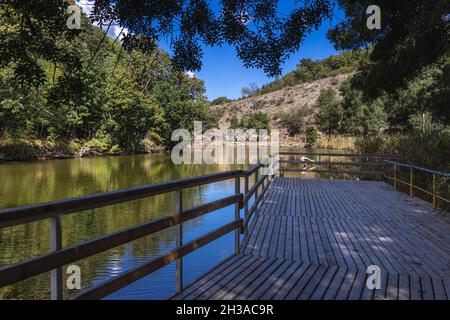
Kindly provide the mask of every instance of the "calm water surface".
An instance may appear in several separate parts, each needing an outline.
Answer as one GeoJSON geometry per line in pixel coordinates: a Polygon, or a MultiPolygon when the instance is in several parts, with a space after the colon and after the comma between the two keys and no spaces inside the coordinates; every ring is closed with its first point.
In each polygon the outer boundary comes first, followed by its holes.
{"type": "MultiPolygon", "coordinates": [[[[187,177],[198,176],[224,170],[244,168],[248,166],[208,165],[174,165],[168,154],[158,154],[59,160],[25,163],[8,163],[0,164],[0,208],[6,208],[138,186],[187,177]]],[[[69,246],[161,217],[172,215],[175,211],[175,193],[163,195],[63,216],[62,220],[63,236],[63,246],[69,246]]],[[[175,229],[172,228],[88,258],[76,263],[81,268],[83,288],[94,285],[171,250],[175,247],[175,229]]],[[[0,229],[0,267],[49,252],[50,248],[48,219],[19,226],[0,229]]],[[[165,299],[175,292],[175,264],[173,263],[107,297],[107,299],[165,299]]],[[[233,232],[184,257],[184,281],[188,283],[231,254],[234,247],[233,232]]],[[[0,289],[0,299],[49,299],[49,272],[11,286],[0,289]]],[[[184,224],[184,241],[192,240],[233,220],[234,211],[232,205],[184,224]]],[[[234,181],[230,180],[185,190],[183,207],[187,208],[219,199],[234,194],[234,181]]],[[[70,297],[74,292],[65,291],[63,296],[70,297]]]]}

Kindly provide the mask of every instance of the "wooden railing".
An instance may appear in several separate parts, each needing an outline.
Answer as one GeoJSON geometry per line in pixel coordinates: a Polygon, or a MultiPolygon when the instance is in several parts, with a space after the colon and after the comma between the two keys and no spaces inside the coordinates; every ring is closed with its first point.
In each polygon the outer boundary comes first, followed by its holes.
{"type": "Polygon", "coordinates": [[[431,197],[431,201],[434,208],[438,207],[438,200],[446,203],[447,206],[450,205],[450,200],[441,195],[438,190],[437,185],[437,177],[441,177],[445,179],[448,186],[449,181],[450,173],[446,173],[417,166],[393,161],[389,160],[385,160],[385,170],[384,177],[387,181],[391,181],[395,189],[397,189],[399,184],[406,186],[411,197],[414,196],[414,191],[417,190],[431,197]],[[431,176],[431,191],[430,191],[415,184],[415,172],[421,172],[431,176]],[[399,174],[401,169],[405,169],[409,172],[407,174],[409,182],[399,179],[399,174]],[[387,171],[387,167],[391,167],[393,170],[393,175],[389,176],[387,171]]]}
{"type": "Polygon", "coordinates": [[[291,152],[279,152],[280,160],[279,159],[280,166],[280,175],[284,176],[285,172],[301,172],[329,174],[360,176],[377,177],[382,178],[384,174],[383,170],[375,171],[378,167],[382,169],[385,165],[383,161],[385,159],[393,159],[399,157],[392,155],[368,154],[332,153],[291,152]],[[368,170],[354,170],[330,169],[333,167],[339,167],[341,166],[347,167],[368,168],[368,170]],[[344,158],[352,160],[350,161],[331,161],[332,158],[344,158]],[[298,165],[301,164],[305,165],[304,168],[296,168],[288,167],[285,165],[298,165]],[[299,159],[283,159],[287,156],[294,157],[302,157],[299,159]],[[306,168],[307,165],[311,165],[319,168],[315,169],[306,168]],[[311,159],[309,158],[314,156],[318,160],[311,159]],[[323,166],[328,166],[328,169],[322,169],[323,166]],[[328,158],[328,161],[323,161],[323,158],[328,158]]]}
{"type": "Polygon", "coordinates": [[[123,190],[103,193],[34,205],[0,210],[0,228],[9,227],[49,218],[51,222],[50,232],[51,252],[46,254],[0,268],[0,287],[10,285],[40,274],[50,271],[51,299],[63,299],[62,266],[69,264],[169,228],[177,227],[176,248],[168,253],[136,267],[115,277],[79,293],[74,299],[100,299],[169,264],[176,261],[176,290],[180,293],[183,289],[183,257],[205,245],[234,230],[235,234],[235,254],[240,252],[240,235],[245,232],[273,177],[260,174],[261,164],[257,164],[246,170],[238,170],[222,172],[203,176],[177,180],[123,190]],[[79,244],[64,248],[62,246],[62,236],[61,215],[74,213],[158,195],[170,192],[176,192],[176,215],[161,218],[79,244]],[[235,217],[233,221],[209,233],[187,243],[183,243],[183,223],[234,204],[235,217]],[[235,188],[234,195],[189,209],[182,208],[183,189],[219,182],[231,179],[235,179],[235,188]],[[244,178],[244,193],[240,193],[241,178],[244,178]],[[249,189],[249,178],[254,175],[254,184],[249,189]],[[241,219],[240,210],[245,209],[244,221],[241,219]],[[254,199],[252,207],[249,209],[250,199],[254,199]]]}

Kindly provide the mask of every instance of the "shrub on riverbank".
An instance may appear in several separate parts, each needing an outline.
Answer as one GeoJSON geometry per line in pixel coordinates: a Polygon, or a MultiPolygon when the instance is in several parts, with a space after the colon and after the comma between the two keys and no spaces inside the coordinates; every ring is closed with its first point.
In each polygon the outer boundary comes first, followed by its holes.
{"type": "Polygon", "coordinates": [[[411,132],[404,134],[379,135],[375,136],[361,137],[356,140],[356,151],[363,153],[371,153],[392,154],[399,155],[403,161],[409,162],[416,165],[446,172],[450,172],[450,127],[446,127],[422,132],[411,132]]]}
{"type": "Polygon", "coordinates": [[[320,135],[317,139],[314,144],[314,147],[319,149],[323,149],[346,150],[353,150],[355,147],[355,137],[347,136],[333,136],[329,137],[324,135],[320,135]]]}
{"type": "MultiPolygon", "coordinates": [[[[102,137],[98,137],[88,140],[73,139],[68,141],[60,141],[56,142],[39,140],[19,139],[3,139],[0,143],[0,161],[29,161],[47,159],[78,158],[77,157],[108,155],[117,155],[129,153],[120,148],[116,143],[115,145],[108,135],[102,137]]],[[[140,141],[139,147],[133,153],[152,153],[164,151],[164,148],[159,146],[152,140],[148,138],[145,138],[140,141]]]]}
{"type": "MultiPolygon", "coordinates": [[[[417,130],[402,134],[386,135],[381,135],[357,138],[356,147],[357,152],[366,153],[378,153],[400,155],[400,162],[409,163],[418,166],[443,172],[450,172],[450,127],[437,126],[428,130],[417,131],[417,130]]],[[[429,191],[433,191],[433,179],[432,175],[418,170],[414,170],[413,184],[421,188],[429,191]]],[[[438,194],[447,199],[450,199],[450,179],[436,175],[436,190],[438,194]]],[[[397,178],[403,181],[409,182],[409,169],[397,169],[397,178]]],[[[428,195],[415,189],[413,194],[431,202],[431,197],[428,195]]],[[[450,211],[450,205],[442,201],[438,200],[438,205],[445,210],[450,211]]],[[[408,193],[407,187],[402,184],[398,184],[398,188],[408,193]]]]}

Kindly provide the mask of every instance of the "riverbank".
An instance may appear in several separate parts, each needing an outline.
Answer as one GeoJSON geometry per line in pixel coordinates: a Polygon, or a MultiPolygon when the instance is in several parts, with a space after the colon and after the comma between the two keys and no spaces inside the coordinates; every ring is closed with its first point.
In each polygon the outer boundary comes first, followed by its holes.
{"type": "MultiPolygon", "coordinates": [[[[39,140],[19,139],[4,139],[0,144],[0,162],[20,162],[57,159],[67,159],[87,157],[108,156],[112,156],[134,154],[150,154],[166,152],[168,148],[159,146],[149,139],[144,139],[141,141],[142,149],[132,152],[122,150],[116,146],[112,146],[107,142],[101,139],[94,139],[83,141],[77,139],[66,141],[59,141],[55,142],[39,140]]],[[[311,146],[306,144],[303,139],[283,139],[280,143],[280,148],[323,149],[332,150],[351,151],[355,149],[355,138],[351,137],[336,136],[331,138],[325,137],[319,137],[315,143],[311,146]]]]}
{"type": "Polygon", "coordinates": [[[110,146],[102,140],[96,139],[81,141],[77,139],[66,141],[57,141],[57,142],[38,140],[16,139],[5,139],[0,142],[0,162],[19,162],[56,159],[66,159],[86,157],[122,155],[133,154],[145,154],[160,153],[166,151],[164,147],[156,145],[153,141],[146,139],[142,140],[142,149],[131,152],[119,148],[115,146],[110,146]]]}

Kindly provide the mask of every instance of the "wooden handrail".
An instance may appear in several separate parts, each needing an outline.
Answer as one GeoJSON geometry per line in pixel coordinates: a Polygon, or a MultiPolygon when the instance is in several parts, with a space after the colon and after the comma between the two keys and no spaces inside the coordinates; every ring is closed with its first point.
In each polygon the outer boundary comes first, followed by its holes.
{"type": "MultiPolygon", "coordinates": [[[[322,161],[321,157],[325,156],[334,157],[359,158],[379,158],[384,160],[387,158],[397,158],[400,156],[393,155],[371,154],[329,153],[299,152],[279,152],[280,156],[319,156],[319,161],[301,159],[297,160],[293,159],[280,159],[279,164],[308,164],[318,166],[326,165],[331,166],[364,167],[384,167],[385,165],[384,161],[374,162],[352,161],[322,161]]],[[[328,170],[322,169],[292,168],[282,167],[278,170],[283,177],[284,172],[305,172],[329,174],[343,174],[365,176],[383,176],[385,172],[364,170],[333,170],[329,167],[328,170]]]]}
{"type": "Polygon", "coordinates": [[[353,166],[383,166],[385,165],[381,162],[373,163],[375,162],[348,162],[328,161],[316,161],[296,160],[284,160],[284,159],[279,161],[280,164],[301,164],[322,165],[332,165],[353,166]]]}
{"type": "Polygon", "coordinates": [[[280,168],[281,173],[282,172],[301,172],[314,173],[335,174],[339,174],[360,175],[376,175],[381,176],[385,173],[384,172],[372,171],[360,171],[340,170],[323,170],[315,169],[311,170],[305,169],[285,168],[280,168]]]}
{"type": "MultiPolygon", "coordinates": [[[[175,260],[180,261],[183,256],[231,231],[236,230],[235,241],[239,241],[239,233],[242,232],[243,221],[239,216],[239,210],[248,205],[249,197],[244,198],[238,189],[240,177],[248,178],[253,174],[258,175],[258,170],[264,166],[259,163],[246,170],[237,170],[222,172],[191,178],[181,179],[123,190],[108,192],[32,205],[0,210],[0,228],[8,227],[44,219],[50,219],[55,228],[51,227],[52,252],[11,265],[0,268],[0,287],[12,284],[46,272],[51,271],[52,299],[62,299],[62,286],[61,267],[70,263],[80,260],[166,229],[175,226],[179,227],[185,222],[233,204],[235,205],[235,220],[227,225],[182,246],[181,233],[177,237],[178,247],[168,254],[136,268],[90,289],[77,296],[77,298],[100,298],[150,273],[175,260]],[[236,189],[234,195],[224,198],[177,213],[173,216],[158,219],[79,244],[63,248],[61,243],[62,233],[59,220],[61,215],[102,207],[176,191],[181,198],[180,192],[184,189],[217,182],[235,178],[236,189]]],[[[266,176],[256,181],[251,191],[253,195],[265,180],[266,176]]],[[[182,279],[181,271],[177,269],[177,279],[182,279]]],[[[254,204],[258,205],[261,199],[257,198],[254,204]]],[[[260,196],[264,196],[264,189],[260,196]]],[[[253,205],[252,212],[256,210],[253,205]]]]}
{"type": "Polygon", "coordinates": [[[245,170],[244,175],[249,176],[250,176],[256,172],[258,170],[264,166],[260,163],[253,165],[247,170],[245,170]]]}
{"type": "Polygon", "coordinates": [[[382,159],[391,158],[399,158],[401,157],[397,155],[393,155],[371,154],[365,154],[339,153],[325,153],[303,152],[279,152],[278,155],[291,155],[296,156],[294,155],[313,156],[319,156],[340,157],[359,157],[380,158],[384,158],[382,159]]]}
{"type": "Polygon", "coordinates": [[[64,214],[73,213],[98,208],[153,196],[188,188],[194,187],[239,177],[249,176],[262,167],[262,164],[255,164],[247,170],[238,170],[221,172],[197,177],[181,179],[121,190],[101,193],[33,205],[16,207],[14,208],[0,210],[0,228],[12,226],[49,218],[64,214]]]}
{"type": "Polygon", "coordinates": [[[245,218],[242,230],[242,233],[245,233],[247,230],[251,220],[258,207],[259,203],[261,202],[264,197],[265,194],[270,186],[272,179],[267,176],[265,176],[264,179],[268,179],[268,181],[267,185],[256,199],[254,203],[250,209],[248,213],[248,216],[245,218]]]}
{"type": "Polygon", "coordinates": [[[262,176],[259,180],[255,182],[255,184],[248,190],[249,191],[245,194],[243,202],[245,203],[248,202],[255,193],[256,191],[262,184],[263,183],[267,176],[262,176]]]}
{"type": "Polygon", "coordinates": [[[56,251],[15,264],[0,268],[0,287],[15,283],[54,269],[62,265],[65,265],[91,256],[110,249],[155,233],[180,224],[236,203],[242,203],[243,195],[235,195],[183,211],[176,215],[158,219],[92,240],[56,251]]]}
{"type": "Polygon", "coordinates": [[[421,171],[426,172],[432,174],[434,174],[449,178],[450,177],[450,173],[441,172],[439,171],[425,168],[409,164],[403,163],[387,160],[384,161],[386,164],[395,165],[398,167],[410,168],[421,171]]]}
{"type": "Polygon", "coordinates": [[[131,188],[123,190],[107,192],[67,199],[32,205],[0,210],[0,228],[22,224],[45,219],[64,214],[73,213],[107,206],[158,195],[184,189],[217,182],[247,175],[245,170],[235,170],[216,173],[197,177],[175,180],[144,186],[131,188]]]}
{"type": "Polygon", "coordinates": [[[74,297],[75,300],[96,299],[100,299],[112,293],[157,270],[194,251],[230,232],[234,230],[242,227],[242,220],[238,220],[230,223],[184,245],[171,251],[165,255],[154,259],[149,262],[134,268],[120,275],[91,288],[74,297]]]}
{"type": "Polygon", "coordinates": [[[384,177],[387,179],[392,180],[396,180],[396,182],[400,183],[407,186],[423,192],[427,194],[435,197],[441,200],[450,204],[450,200],[443,197],[438,194],[427,190],[410,183],[403,181],[399,179],[395,179],[396,178],[390,177],[385,175],[384,177]]]}
{"type": "Polygon", "coordinates": [[[414,194],[414,190],[418,190],[432,197],[432,202],[433,208],[439,207],[437,200],[440,200],[450,204],[450,200],[445,198],[439,194],[438,194],[436,182],[436,176],[440,176],[444,178],[450,178],[450,173],[441,172],[439,171],[421,167],[410,164],[403,163],[387,160],[383,162],[394,167],[394,176],[392,177],[387,175],[386,171],[385,169],[384,177],[386,181],[392,180],[394,188],[397,189],[397,184],[400,183],[409,187],[409,195],[412,197],[414,194]],[[414,184],[414,170],[423,172],[432,175],[432,190],[431,192],[414,184]],[[405,168],[409,169],[409,182],[406,182],[397,178],[397,168],[405,168]]]}

